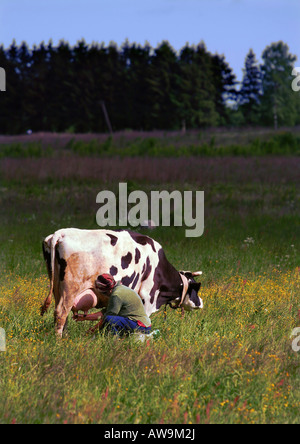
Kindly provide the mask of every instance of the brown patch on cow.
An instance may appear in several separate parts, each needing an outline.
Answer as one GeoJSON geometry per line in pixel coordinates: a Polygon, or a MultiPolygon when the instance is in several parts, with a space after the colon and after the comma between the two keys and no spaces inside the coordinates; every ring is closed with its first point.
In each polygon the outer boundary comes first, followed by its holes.
{"type": "Polygon", "coordinates": [[[80,252],[71,254],[68,258],[67,263],[68,264],[66,272],[67,274],[65,280],[59,284],[59,288],[53,290],[59,294],[65,293],[61,296],[65,298],[67,305],[73,305],[73,300],[76,295],[85,288],[90,287],[97,296],[97,308],[107,307],[109,298],[101,293],[95,286],[95,281],[97,277],[98,273],[91,275],[90,272],[90,264],[93,259],[92,254],[80,252]],[[80,270],[80,279],[78,275],[78,270],[80,270]]]}
{"type": "Polygon", "coordinates": [[[68,274],[67,278],[68,282],[68,286],[72,285],[72,294],[75,294],[80,288],[81,284],[87,282],[91,282],[92,286],[94,286],[95,280],[98,274],[92,275],[90,273],[90,265],[93,258],[92,254],[86,253],[81,252],[79,253],[73,253],[68,259],[68,274]],[[80,281],[79,279],[78,272],[80,269],[80,281]]]}
{"type": "Polygon", "coordinates": [[[114,235],[107,233],[105,234],[110,237],[111,241],[110,242],[112,246],[115,246],[118,240],[118,237],[114,235]]]}
{"type": "Polygon", "coordinates": [[[152,248],[152,249],[155,253],[156,251],[153,239],[147,236],[142,234],[129,231],[128,232],[134,241],[142,245],[144,245],[149,244],[152,248]]]}
{"type": "Polygon", "coordinates": [[[126,255],[121,258],[121,263],[122,269],[127,269],[130,264],[132,260],[132,255],[129,251],[126,255]]]}

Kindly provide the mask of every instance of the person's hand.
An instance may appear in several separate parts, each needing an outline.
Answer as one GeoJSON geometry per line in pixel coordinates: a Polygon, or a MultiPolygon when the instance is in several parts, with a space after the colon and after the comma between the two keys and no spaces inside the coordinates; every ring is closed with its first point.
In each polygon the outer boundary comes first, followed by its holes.
{"type": "Polygon", "coordinates": [[[76,321],[76,322],[81,321],[87,320],[85,319],[86,317],[82,314],[74,313],[72,319],[76,321]]]}
{"type": "Polygon", "coordinates": [[[101,321],[96,324],[96,325],[92,327],[87,331],[87,335],[91,335],[95,333],[102,328],[104,324],[104,320],[102,318],[101,321]]]}

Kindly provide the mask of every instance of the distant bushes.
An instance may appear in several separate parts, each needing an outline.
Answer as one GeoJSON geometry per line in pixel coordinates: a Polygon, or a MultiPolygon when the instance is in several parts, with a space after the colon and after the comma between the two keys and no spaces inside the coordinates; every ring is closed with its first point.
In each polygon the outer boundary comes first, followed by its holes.
{"type": "Polygon", "coordinates": [[[49,157],[53,155],[54,151],[53,147],[49,146],[44,148],[40,142],[30,142],[25,144],[21,143],[16,143],[0,145],[0,158],[6,157],[15,158],[34,158],[49,157]]]}
{"type": "Polygon", "coordinates": [[[168,142],[160,138],[151,137],[145,138],[139,138],[121,143],[116,142],[110,135],[103,143],[95,139],[88,141],[77,140],[74,136],[63,148],[56,148],[52,146],[43,147],[41,142],[18,143],[8,144],[0,146],[0,158],[6,157],[17,158],[27,158],[56,157],[62,155],[66,156],[73,154],[80,156],[95,157],[111,157],[115,156],[124,157],[179,157],[202,156],[251,156],[274,155],[300,155],[300,137],[288,132],[283,132],[272,135],[268,140],[257,137],[244,144],[215,145],[215,137],[211,137],[210,142],[187,143],[182,145],[168,142]]]}
{"type": "MultiPolygon", "coordinates": [[[[274,135],[268,140],[264,141],[256,138],[252,141],[249,147],[251,152],[249,154],[261,155],[274,154],[293,154],[300,155],[300,137],[288,132],[283,132],[274,135]]],[[[238,152],[232,154],[239,154],[238,152]]],[[[248,148],[247,146],[242,148],[248,148]]]]}

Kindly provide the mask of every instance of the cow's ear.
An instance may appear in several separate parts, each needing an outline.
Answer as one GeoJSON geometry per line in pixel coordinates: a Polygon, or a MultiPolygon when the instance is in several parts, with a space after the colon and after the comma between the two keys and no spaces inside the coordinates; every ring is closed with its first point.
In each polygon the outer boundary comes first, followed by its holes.
{"type": "Polygon", "coordinates": [[[190,283],[190,288],[193,289],[198,293],[199,289],[200,291],[201,283],[192,282],[194,283],[190,283]]]}
{"type": "Polygon", "coordinates": [[[192,276],[198,276],[202,275],[202,271],[195,271],[197,272],[192,272],[192,276]]]}

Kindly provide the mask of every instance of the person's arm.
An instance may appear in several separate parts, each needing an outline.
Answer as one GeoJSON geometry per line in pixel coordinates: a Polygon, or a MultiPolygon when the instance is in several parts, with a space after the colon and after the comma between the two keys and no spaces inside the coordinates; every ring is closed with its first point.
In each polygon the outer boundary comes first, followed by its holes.
{"type": "Polygon", "coordinates": [[[75,314],[74,313],[73,318],[76,322],[83,321],[95,321],[103,317],[103,315],[102,311],[98,312],[85,315],[81,314],[75,314]]]}
{"type": "Polygon", "coordinates": [[[90,328],[87,332],[87,334],[93,334],[98,330],[99,332],[102,328],[103,330],[104,324],[104,317],[102,317],[102,318],[99,323],[98,323],[94,326],[90,328]]]}
{"type": "Polygon", "coordinates": [[[94,333],[98,330],[100,331],[104,327],[105,323],[105,318],[107,315],[111,316],[118,315],[122,306],[122,302],[119,298],[119,297],[115,295],[111,295],[109,299],[109,301],[107,309],[105,314],[102,318],[99,323],[89,329],[87,333],[89,334],[93,334],[94,333]]]}

